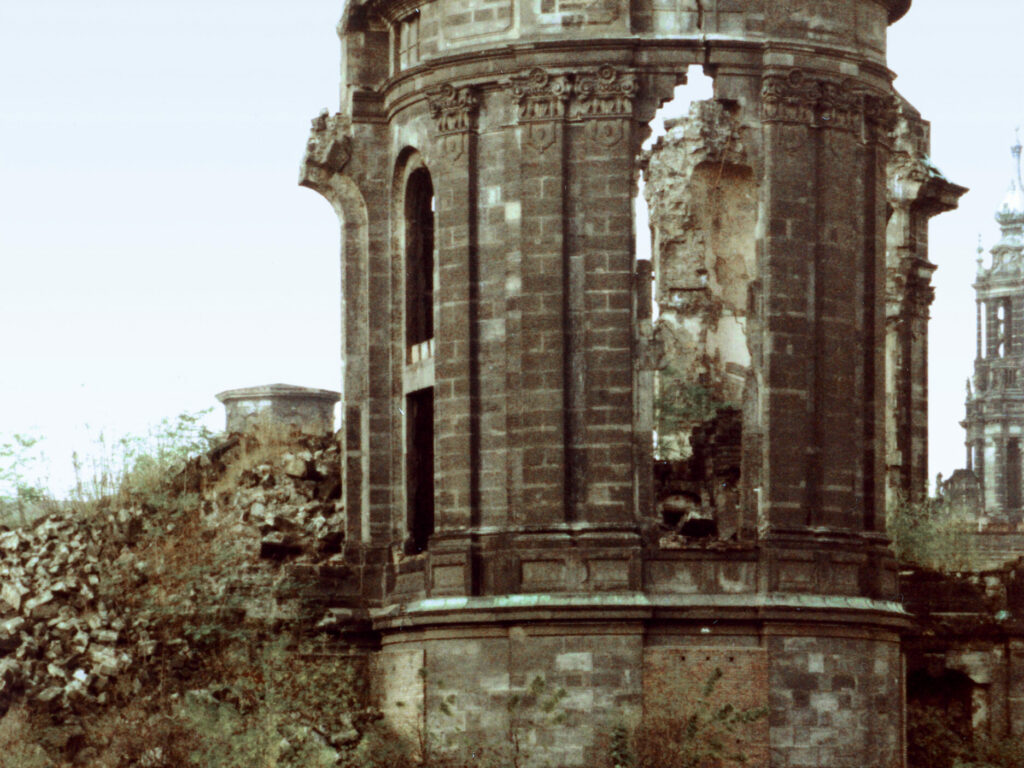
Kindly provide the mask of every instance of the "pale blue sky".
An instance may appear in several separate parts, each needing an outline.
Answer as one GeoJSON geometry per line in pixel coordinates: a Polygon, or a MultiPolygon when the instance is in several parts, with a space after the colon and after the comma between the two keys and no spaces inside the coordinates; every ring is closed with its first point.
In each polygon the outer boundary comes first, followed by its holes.
{"type": "MultiPolygon", "coordinates": [[[[55,481],[67,478],[71,449],[84,447],[83,425],[130,433],[178,412],[217,405],[212,424],[220,427],[223,413],[212,396],[221,389],[279,382],[338,389],[339,279],[337,219],[324,200],[295,184],[310,120],[324,106],[336,109],[339,65],[335,25],[343,8],[338,0],[178,0],[162,4],[145,0],[4,0],[0,11],[0,271],[0,434],[29,430],[46,435],[55,481]]],[[[1008,146],[1024,112],[1019,60],[1024,4],[1008,0],[917,0],[910,13],[890,30],[890,65],[899,75],[897,86],[933,123],[933,157],[950,179],[973,188],[959,212],[938,218],[932,227],[932,258],[940,266],[932,327],[932,470],[947,474],[962,462],[963,381],[970,374],[974,328],[972,282],[977,235],[990,247],[997,237],[992,215],[1008,181],[1008,146]]]]}

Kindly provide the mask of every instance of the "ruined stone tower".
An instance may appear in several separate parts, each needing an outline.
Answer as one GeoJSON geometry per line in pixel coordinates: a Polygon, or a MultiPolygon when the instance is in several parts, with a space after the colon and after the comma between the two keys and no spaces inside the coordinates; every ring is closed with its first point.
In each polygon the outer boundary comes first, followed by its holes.
{"type": "Polygon", "coordinates": [[[996,214],[1002,237],[991,250],[991,263],[986,268],[980,254],[975,285],[977,310],[977,349],[973,382],[967,383],[966,419],[962,423],[966,430],[966,468],[973,472],[980,486],[981,509],[987,517],[1001,521],[1020,522],[1024,504],[1024,485],[1022,445],[1024,438],[1024,185],[1021,180],[1021,145],[1019,141],[1012,147],[1013,165],[1010,186],[996,214]]]}
{"type": "Polygon", "coordinates": [[[744,749],[759,765],[893,766],[902,758],[900,631],[905,622],[884,530],[887,465],[887,263],[888,165],[901,108],[885,63],[886,27],[906,12],[909,0],[653,2],[649,0],[351,0],[339,27],[343,48],[341,110],[315,119],[300,182],[327,197],[342,221],[344,498],[352,609],[365,611],[377,650],[381,702],[390,722],[414,741],[528,743],[534,764],[596,765],[614,725],[681,708],[689,687],[720,668],[723,694],[741,706],[768,705],[772,715],[752,726],[744,749]],[[678,141],[689,142],[685,159],[640,152],[650,120],[695,63],[714,79],[714,99],[696,106],[678,141]],[[672,360],[689,361],[680,389],[702,406],[683,409],[689,458],[658,463],[652,448],[659,403],[654,384],[672,360]],[[675,202],[654,197],[655,264],[636,259],[632,210],[643,165],[653,183],[679,176],[685,193],[675,202]],[[564,692],[558,728],[521,710],[522,695],[536,679],[564,692]],[[661,315],[654,325],[651,304],[652,272],[661,315]]]}

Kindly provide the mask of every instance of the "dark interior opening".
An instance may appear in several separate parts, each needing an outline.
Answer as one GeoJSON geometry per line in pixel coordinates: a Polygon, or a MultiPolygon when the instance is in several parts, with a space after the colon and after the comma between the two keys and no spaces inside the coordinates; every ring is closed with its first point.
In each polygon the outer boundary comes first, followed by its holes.
{"type": "Polygon", "coordinates": [[[407,493],[408,551],[413,554],[425,551],[430,537],[434,530],[434,407],[433,388],[427,388],[409,394],[406,399],[407,447],[407,493]]]}
{"type": "Polygon", "coordinates": [[[433,189],[429,171],[420,167],[409,176],[405,197],[406,239],[405,247],[406,261],[406,341],[408,348],[433,338],[433,300],[434,238],[433,189]]]}
{"type": "Polygon", "coordinates": [[[907,768],[951,768],[957,753],[972,742],[972,707],[971,694],[973,686],[969,678],[961,672],[945,669],[918,669],[907,674],[907,768]]]}

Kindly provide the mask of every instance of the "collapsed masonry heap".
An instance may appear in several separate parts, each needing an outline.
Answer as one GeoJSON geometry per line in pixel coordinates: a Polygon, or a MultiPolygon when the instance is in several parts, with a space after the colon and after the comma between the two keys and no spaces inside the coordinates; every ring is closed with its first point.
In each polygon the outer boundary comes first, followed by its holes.
{"type": "MultiPolygon", "coordinates": [[[[104,498],[91,509],[52,515],[29,527],[0,533],[0,715],[18,703],[48,714],[54,722],[73,720],[171,689],[193,697],[218,680],[202,670],[212,647],[246,629],[252,636],[301,638],[336,629],[338,617],[346,615],[331,599],[348,572],[340,554],[343,532],[338,500],[340,484],[338,454],[335,439],[293,435],[286,446],[262,445],[258,437],[250,434],[229,437],[207,454],[191,461],[159,490],[125,499],[104,498]]],[[[328,724],[319,730],[343,741],[359,737],[351,729],[328,724]]]]}

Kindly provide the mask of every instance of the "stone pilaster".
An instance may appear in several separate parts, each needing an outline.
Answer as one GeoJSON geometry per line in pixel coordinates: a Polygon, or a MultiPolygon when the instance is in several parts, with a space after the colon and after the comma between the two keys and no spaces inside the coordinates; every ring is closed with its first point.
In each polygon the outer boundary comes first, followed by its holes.
{"type": "Polygon", "coordinates": [[[436,248],[434,424],[435,428],[435,528],[431,550],[431,594],[466,594],[473,590],[469,531],[478,524],[480,438],[477,293],[478,289],[477,183],[478,171],[475,124],[480,100],[472,88],[446,84],[427,93],[430,113],[436,127],[433,179],[436,201],[435,243],[436,248]]]}
{"type": "Polygon", "coordinates": [[[882,436],[882,292],[885,148],[879,145],[872,118],[878,112],[871,93],[856,83],[809,71],[769,72],[762,81],[762,118],[766,135],[764,193],[767,206],[765,272],[771,276],[765,287],[765,459],[768,466],[762,500],[762,528],[793,534],[815,526],[849,533],[874,529],[881,511],[882,463],[875,450],[876,436],[882,436]]]}
{"type": "Polygon", "coordinates": [[[521,508],[512,511],[518,522],[536,525],[564,522],[568,458],[565,450],[566,420],[566,334],[564,313],[566,232],[564,187],[566,174],[565,122],[572,81],[567,75],[536,68],[513,76],[508,83],[515,106],[521,149],[520,163],[521,219],[520,223],[522,275],[520,288],[522,372],[521,390],[511,394],[510,410],[516,414],[509,440],[521,457],[521,508]]]}

